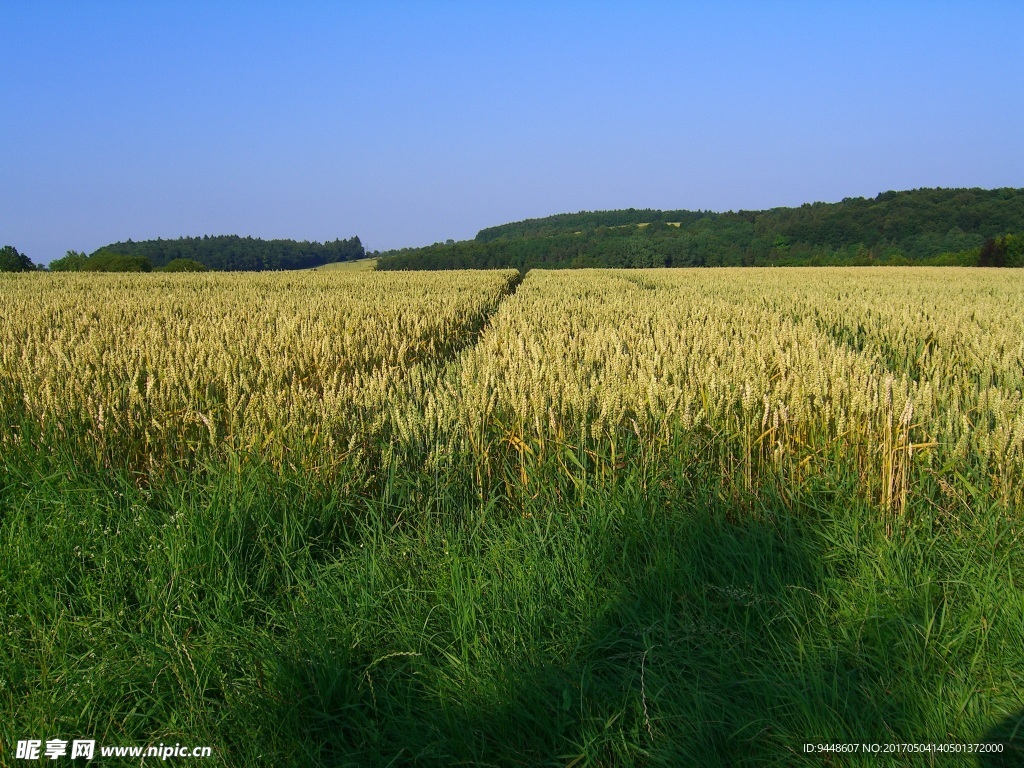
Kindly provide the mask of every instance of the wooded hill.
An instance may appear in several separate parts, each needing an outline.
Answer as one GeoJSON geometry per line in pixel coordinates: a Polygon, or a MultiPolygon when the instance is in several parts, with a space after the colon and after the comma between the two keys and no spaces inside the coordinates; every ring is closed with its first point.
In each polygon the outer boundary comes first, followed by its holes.
{"type": "Polygon", "coordinates": [[[885,192],[873,198],[848,198],[838,203],[810,203],[794,208],[731,212],[637,209],[563,214],[482,229],[473,240],[379,253],[377,270],[517,267],[521,268],[711,266],[921,264],[978,265],[1024,266],[1021,237],[1002,237],[1014,233],[1024,233],[1024,189],[937,189],[885,192]]]}
{"type": "Polygon", "coordinates": [[[313,241],[276,240],[262,240],[257,238],[229,235],[225,236],[186,237],[170,240],[129,241],[110,244],[99,249],[91,255],[106,254],[147,258],[153,267],[159,268],[177,260],[191,260],[216,270],[233,271],[245,270],[251,271],[301,269],[337,262],[364,258],[365,251],[358,237],[321,243],[313,241]]]}

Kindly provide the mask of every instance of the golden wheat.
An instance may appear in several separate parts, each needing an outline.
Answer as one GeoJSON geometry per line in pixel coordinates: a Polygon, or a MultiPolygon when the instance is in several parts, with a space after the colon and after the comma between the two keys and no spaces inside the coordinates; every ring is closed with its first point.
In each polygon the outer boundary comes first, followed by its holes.
{"type": "Polygon", "coordinates": [[[448,356],[471,340],[517,275],[514,271],[446,274],[311,273],[117,276],[67,274],[7,276],[1,284],[7,307],[0,321],[0,401],[7,425],[0,438],[9,443],[19,438],[13,422],[26,420],[41,426],[38,449],[45,450],[49,440],[78,435],[100,459],[129,463],[140,469],[225,450],[263,451],[282,464],[301,448],[304,461],[316,456],[329,461],[373,437],[383,420],[384,404],[400,399],[411,370],[448,356]]]}
{"type": "Polygon", "coordinates": [[[0,447],[19,444],[27,425],[37,425],[35,448],[44,450],[74,436],[108,464],[147,469],[207,454],[258,452],[277,462],[314,470],[394,446],[438,461],[462,452],[483,462],[510,449],[525,463],[542,460],[552,445],[604,446],[612,465],[669,451],[690,434],[716,447],[724,472],[749,489],[766,470],[796,480],[839,460],[854,467],[865,491],[888,509],[901,509],[915,471],[950,477],[962,470],[988,479],[1004,504],[1021,504],[1024,470],[1024,275],[1007,270],[820,269],[531,271],[514,296],[502,301],[518,277],[506,272],[114,276],[92,275],[27,275],[2,278],[5,311],[0,318],[0,447]]]}
{"type": "Polygon", "coordinates": [[[628,436],[641,446],[671,445],[671,435],[704,430],[722,448],[728,471],[749,486],[763,468],[804,475],[839,457],[854,464],[867,492],[891,509],[903,506],[912,462],[939,470],[967,461],[980,464],[1006,503],[1020,503],[1024,466],[1024,410],[1020,399],[1024,368],[1024,279],[1018,274],[962,271],[958,269],[880,269],[678,270],[530,272],[514,299],[504,304],[477,345],[466,351],[444,386],[420,394],[421,400],[450,420],[428,428],[461,432],[468,445],[479,447],[483,436],[500,424],[508,443],[532,447],[525,455],[536,456],[546,441],[603,441],[615,450],[616,440],[628,436]]]}

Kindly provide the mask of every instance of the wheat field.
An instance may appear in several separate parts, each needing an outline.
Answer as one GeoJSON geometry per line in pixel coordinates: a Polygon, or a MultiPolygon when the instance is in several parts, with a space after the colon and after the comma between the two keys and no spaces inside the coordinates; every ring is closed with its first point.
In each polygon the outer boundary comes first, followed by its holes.
{"type": "MultiPolygon", "coordinates": [[[[1024,469],[1024,283],[1018,276],[980,272],[965,280],[952,269],[872,269],[533,271],[511,298],[516,273],[207,275],[140,278],[46,275],[4,278],[8,310],[0,320],[0,405],[5,415],[0,445],[16,445],[22,421],[38,425],[38,449],[73,438],[108,466],[150,471],[199,457],[259,453],[312,472],[374,452],[369,447],[387,442],[436,460],[452,453],[489,457],[500,444],[515,447],[522,461],[539,460],[552,444],[605,450],[630,440],[647,461],[686,434],[712,434],[726,474],[749,489],[764,471],[795,478],[817,471],[821,462],[844,461],[857,472],[865,493],[890,510],[904,506],[912,467],[932,472],[943,484],[960,475],[983,477],[1003,504],[1021,504],[1024,469]]],[[[608,454],[612,466],[631,457],[608,454]]]]}
{"type": "MultiPolygon", "coordinates": [[[[5,766],[17,740],[94,738],[101,744],[209,744],[212,765],[822,765],[805,743],[954,745],[945,765],[1010,765],[1024,757],[1024,402],[1024,276],[1019,271],[945,268],[764,269],[393,272],[0,275],[0,754],[5,766]]],[[[877,755],[836,753],[835,765],[879,765],[877,755]]],[[[908,764],[932,765],[935,752],[903,756],[908,764]]]]}

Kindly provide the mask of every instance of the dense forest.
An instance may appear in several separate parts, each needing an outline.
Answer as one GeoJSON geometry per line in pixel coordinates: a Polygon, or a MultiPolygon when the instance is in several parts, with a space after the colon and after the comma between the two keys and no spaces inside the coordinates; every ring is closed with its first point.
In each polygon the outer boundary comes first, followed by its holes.
{"type": "Polygon", "coordinates": [[[635,209],[565,214],[507,224],[480,230],[475,239],[380,253],[378,270],[516,267],[520,268],[706,266],[906,264],[1024,266],[1021,238],[1011,233],[1024,233],[1024,189],[925,189],[883,193],[874,198],[848,198],[838,203],[813,203],[794,208],[731,212],[635,209]]]}
{"type": "Polygon", "coordinates": [[[230,235],[224,236],[185,237],[172,240],[159,239],[135,242],[130,240],[105,246],[92,254],[90,258],[103,254],[108,255],[143,257],[155,268],[161,268],[173,263],[194,262],[216,270],[239,271],[287,270],[314,267],[330,263],[360,259],[366,254],[358,237],[321,243],[317,242],[286,240],[268,240],[230,235]]]}

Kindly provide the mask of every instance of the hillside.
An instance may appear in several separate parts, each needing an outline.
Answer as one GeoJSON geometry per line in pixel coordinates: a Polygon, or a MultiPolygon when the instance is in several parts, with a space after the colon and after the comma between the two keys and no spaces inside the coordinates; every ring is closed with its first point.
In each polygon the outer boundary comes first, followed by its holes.
{"type": "Polygon", "coordinates": [[[378,270],[518,267],[523,268],[787,265],[926,264],[977,264],[982,245],[989,239],[1024,231],[1024,189],[937,189],[884,192],[873,198],[849,198],[837,203],[809,203],[796,208],[779,207],[763,211],[726,212],[640,209],[573,213],[511,223],[481,230],[473,240],[379,253],[378,270]]]}

